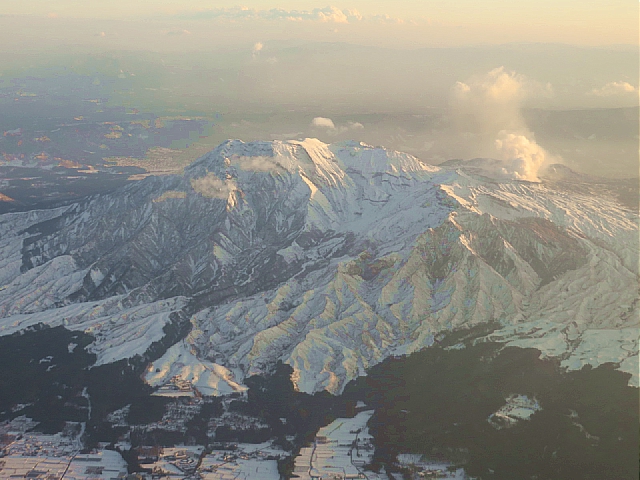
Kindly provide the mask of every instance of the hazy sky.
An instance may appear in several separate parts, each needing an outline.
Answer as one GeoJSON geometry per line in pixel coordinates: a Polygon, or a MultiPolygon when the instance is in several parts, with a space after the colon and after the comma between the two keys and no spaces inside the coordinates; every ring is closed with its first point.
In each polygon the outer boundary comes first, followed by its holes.
{"type": "MultiPolygon", "coordinates": [[[[243,0],[242,4],[224,0],[0,0],[0,85],[9,91],[24,80],[26,90],[34,88],[82,98],[91,95],[143,109],[169,109],[174,112],[231,112],[236,116],[226,134],[246,138],[295,138],[305,134],[332,141],[339,137],[359,138],[413,153],[430,162],[479,156],[521,161],[511,169],[519,176],[533,178],[541,164],[562,161],[599,173],[612,171],[611,157],[621,166],[618,172],[637,174],[638,128],[631,128],[621,141],[609,123],[586,115],[569,128],[560,121],[548,125],[542,120],[529,126],[523,112],[532,108],[549,110],[638,107],[639,3],[634,0],[343,0],[328,4],[310,0],[243,0]],[[95,87],[76,87],[71,73],[91,81],[95,87]],[[261,114],[282,114],[282,122],[259,120],[261,114]],[[287,112],[308,114],[302,121],[288,119],[287,112]],[[398,114],[406,126],[398,125],[393,116],[398,114]],[[561,141],[554,141],[554,132],[560,132],[561,141]],[[602,152],[587,157],[583,152],[602,152]]],[[[633,112],[628,123],[638,125],[633,112]]]]}
{"type": "MultiPolygon", "coordinates": [[[[268,38],[307,37],[313,40],[331,40],[331,35],[344,42],[346,34],[354,42],[370,44],[385,42],[398,46],[449,45],[520,42],[557,42],[588,45],[638,44],[638,3],[633,0],[483,0],[432,0],[428,1],[384,0],[350,0],[330,6],[310,0],[281,1],[246,0],[239,4],[232,1],[214,1],[194,0],[179,2],[172,0],[113,0],[108,2],[91,0],[4,0],[0,3],[0,15],[15,15],[36,16],[58,21],[58,25],[34,23],[30,31],[27,26],[28,19],[11,19],[17,30],[11,32],[13,36],[20,36],[17,26],[34,41],[48,30],[69,29],[69,24],[60,20],[75,18],[92,18],[83,27],[102,28],[100,22],[111,20],[147,21],[160,22],[165,29],[195,30],[203,23],[249,28],[256,34],[264,33],[268,38]],[[296,23],[303,23],[306,28],[293,28],[296,23]]],[[[231,30],[227,35],[237,35],[231,30]]]]}

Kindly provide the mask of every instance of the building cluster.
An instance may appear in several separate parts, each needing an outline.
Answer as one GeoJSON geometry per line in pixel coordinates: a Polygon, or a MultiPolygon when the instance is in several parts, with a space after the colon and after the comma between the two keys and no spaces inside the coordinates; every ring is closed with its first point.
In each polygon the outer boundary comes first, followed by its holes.
{"type": "Polygon", "coordinates": [[[30,431],[39,424],[28,417],[21,416],[0,424],[0,455],[5,457],[18,456],[30,457],[35,456],[44,456],[59,457],[72,455],[80,450],[77,436],[72,433],[77,431],[76,427],[80,427],[80,424],[70,422],[63,432],[53,435],[48,435],[30,431]]]}
{"type": "Polygon", "coordinates": [[[258,418],[227,411],[221,417],[209,419],[207,430],[208,437],[215,440],[216,431],[219,427],[224,426],[229,427],[231,431],[246,431],[266,429],[270,426],[258,418]]]}
{"type": "Polygon", "coordinates": [[[110,423],[115,427],[129,427],[128,420],[128,416],[130,409],[130,405],[126,405],[126,406],[114,411],[110,413],[106,416],[106,421],[110,423]]]}
{"type": "Polygon", "coordinates": [[[141,467],[151,472],[150,478],[162,478],[167,477],[180,479],[194,475],[199,464],[204,451],[204,446],[183,446],[172,448],[148,447],[138,447],[137,452],[141,467]]]}
{"type": "MultiPolygon", "coordinates": [[[[154,394],[155,396],[176,397],[192,397],[196,396],[196,392],[191,382],[185,380],[178,376],[174,376],[166,383],[158,388],[154,394]]],[[[166,195],[165,198],[171,197],[171,195],[166,195]]],[[[158,201],[157,198],[154,202],[158,201]]]]}
{"type": "Polygon", "coordinates": [[[397,457],[397,463],[407,471],[412,479],[439,479],[462,480],[467,478],[463,469],[454,467],[446,461],[442,460],[438,461],[431,458],[427,458],[418,454],[399,454],[397,457]]]}
{"type": "Polygon", "coordinates": [[[277,459],[286,457],[288,453],[268,443],[260,444],[242,444],[228,445],[219,450],[213,450],[203,458],[198,473],[203,480],[279,480],[279,476],[277,459]]]}
{"type": "Polygon", "coordinates": [[[0,479],[58,480],[125,480],[128,476],[126,462],[118,452],[106,450],[98,450],[88,454],[80,454],[81,446],[77,434],[82,431],[80,424],[69,425],[61,434],[49,435],[30,431],[38,424],[29,418],[22,416],[0,424],[0,479]]]}
{"type": "Polygon", "coordinates": [[[184,446],[172,447],[142,446],[135,449],[140,465],[146,472],[137,474],[137,478],[143,480],[156,480],[160,479],[183,480],[280,480],[280,475],[278,471],[278,459],[287,457],[289,453],[273,446],[268,442],[257,444],[227,443],[215,442],[206,450],[201,446],[184,446]]]}
{"type": "Polygon", "coordinates": [[[126,463],[119,453],[112,451],[104,450],[88,454],[76,454],[69,456],[50,457],[46,456],[22,456],[16,455],[0,458],[0,478],[40,480],[125,480],[129,477],[126,463]]]}
{"type": "MultiPolygon", "coordinates": [[[[114,480],[135,479],[149,480],[164,479],[187,480],[279,480],[278,460],[285,458],[291,454],[267,442],[260,444],[230,443],[215,439],[216,430],[222,425],[236,431],[269,428],[260,419],[229,410],[229,405],[225,404],[225,414],[209,421],[208,432],[211,442],[207,450],[202,446],[179,446],[170,448],[151,445],[135,447],[138,462],[144,472],[133,476],[127,474],[127,464],[119,452],[106,449],[107,445],[101,444],[100,449],[89,454],[81,453],[82,445],[79,440],[84,431],[83,424],[70,425],[61,433],[50,435],[32,432],[37,423],[23,416],[0,425],[0,478],[48,480],[114,480]]],[[[295,461],[294,474],[302,480],[342,480],[364,478],[375,480],[383,478],[374,472],[364,472],[364,467],[371,462],[374,450],[366,425],[373,412],[360,405],[354,418],[342,418],[319,430],[312,445],[302,449],[295,461]]],[[[130,427],[136,429],[184,432],[188,421],[200,412],[205,400],[197,397],[177,398],[168,404],[162,420],[148,425],[130,427]]],[[[109,421],[114,425],[128,426],[129,407],[125,407],[109,415],[109,421]]],[[[120,447],[127,451],[131,446],[127,441],[120,447]]]]}
{"type": "Polygon", "coordinates": [[[187,423],[199,413],[202,408],[203,400],[199,398],[190,398],[173,401],[166,405],[165,413],[160,421],[147,424],[144,428],[147,430],[161,430],[185,433],[187,429],[187,423]]]}

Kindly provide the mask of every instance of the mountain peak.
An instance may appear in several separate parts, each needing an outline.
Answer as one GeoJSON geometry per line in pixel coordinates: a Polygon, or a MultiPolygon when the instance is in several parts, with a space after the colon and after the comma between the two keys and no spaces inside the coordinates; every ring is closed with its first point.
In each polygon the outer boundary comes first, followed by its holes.
{"type": "Polygon", "coordinates": [[[97,333],[91,348],[103,364],[141,353],[163,337],[164,325],[191,320],[192,330],[187,340],[189,355],[173,349],[155,364],[167,373],[158,382],[180,375],[211,391],[236,390],[245,376],[265,372],[280,360],[292,366],[299,390],[340,392],[346,383],[390,355],[409,353],[431,345],[437,333],[499,320],[503,327],[495,336],[510,345],[541,348],[545,354],[563,356],[569,368],[615,360],[637,385],[637,339],[628,347],[629,329],[637,327],[637,215],[617,204],[610,195],[596,195],[582,188],[556,189],[546,183],[497,182],[483,175],[467,175],[466,168],[450,165],[442,169],[425,164],[411,155],[355,142],[327,144],[313,138],[297,141],[225,142],[189,166],[183,176],[150,177],[108,194],[92,197],[58,209],[0,216],[2,239],[0,277],[0,335],[41,323],[97,333]],[[177,364],[180,353],[203,373],[198,381],[177,364]],[[577,326],[570,335],[557,336],[574,322],[577,326]],[[593,354],[606,344],[607,357],[593,354]],[[602,293],[616,291],[615,298],[602,293]]]}
{"type": "Polygon", "coordinates": [[[315,138],[307,138],[303,140],[271,141],[260,141],[244,142],[240,140],[227,140],[186,168],[185,173],[188,177],[197,178],[205,175],[210,172],[224,178],[230,175],[235,177],[239,170],[247,172],[275,172],[284,170],[293,173],[301,172],[308,178],[320,177],[326,179],[330,177],[343,178],[347,172],[369,177],[381,174],[412,177],[436,173],[439,168],[422,162],[412,155],[369,145],[351,140],[331,144],[327,144],[315,138]]]}

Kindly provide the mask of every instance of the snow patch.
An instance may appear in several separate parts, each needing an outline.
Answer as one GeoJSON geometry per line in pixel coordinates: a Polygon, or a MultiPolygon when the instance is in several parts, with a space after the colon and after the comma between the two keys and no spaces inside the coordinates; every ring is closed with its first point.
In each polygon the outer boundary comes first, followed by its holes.
{"type": "Polygon", "coordinates": [[[233,374],[230,370],[218,364],[199,359],[196,355],[194,349],[184,342],[180,342],[172,347],[159,359],[150,365],[144,379],[152,386],[157,387],[178,380],[188,383],[202,394],[210,396],[217,396],[246,391],[246,387],[236,382],[233,374]]]}
{"type": "Polygon", "coordinates": [[[507,428],[515,425],[522,420],[527,420],[537,411],[542,410],[536,398],[531,399],[525,395],[513,394],[506,399],[506,404],[494,413],[489,416],[488,421],[495,429],[507,428]]]}
{"type": "Polygon", "coordinates": [[[61,325],[70,330],[82,331],[94,336],[95,340],[88,346],[88,351],[97,355],[96,365],[101,365],[143,354],[153,342],[161,340],[164,336],[163,328],[170,320],[171,313],[181,310],[186,304],[186,297],[180,297],[129,307],[124,307],[125,299],[124,295],[96,302],[79,303],[60,308],[29,314],[14,315],[0,319],[0,335],[9,335],[34,325],[43,324],[52,327],[61,325]]]}

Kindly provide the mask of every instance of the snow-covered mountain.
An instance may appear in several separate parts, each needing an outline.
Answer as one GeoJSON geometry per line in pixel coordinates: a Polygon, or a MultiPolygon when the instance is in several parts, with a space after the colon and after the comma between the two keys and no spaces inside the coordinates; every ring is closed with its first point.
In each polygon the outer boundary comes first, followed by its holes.
{"type": "Polygon", "coordinates": [[[561,182],[534,183],[494,177],[482,171],[482,162],[449,164],[440,168],[422,163],[413,156],[353,142],[328,145],[309,138],[304,141],[251,142],[227,141],[192,164],[179,176],[149,177],[108,194],[95,195],[63,208],[0,215],[0,334],[6,335],[36,324],[60,325],[93,334],[98,363],[108,363],[142,353],[164,335],[163,328],[178,318],[191,320],[191,333],[150,366],[147,381],[156,387],[179,375],[208,395],[243,390],[243,377],[267,371],[280,359],[294,368],[294,380],[299,390],[340,392],[347,382],[390,355],[409,353],[431,345],[440,332],[495,321],[502,326],[485,340],[541,349],[545,355],[559,356],[568,369],[614,361],[638,383],[638,215],[608,194],[580,188],[563,189],[561,182]]]}

